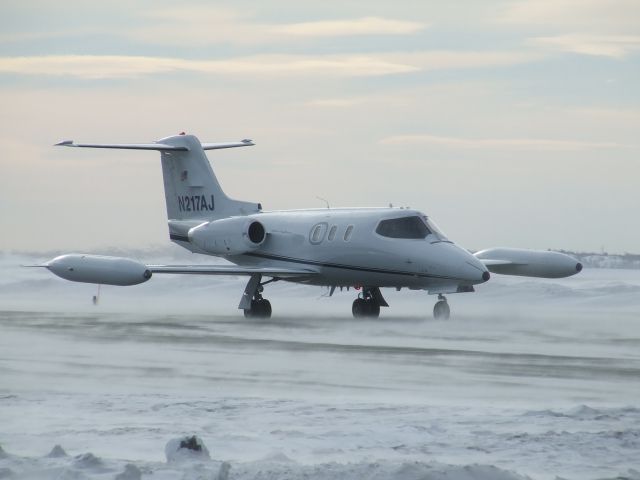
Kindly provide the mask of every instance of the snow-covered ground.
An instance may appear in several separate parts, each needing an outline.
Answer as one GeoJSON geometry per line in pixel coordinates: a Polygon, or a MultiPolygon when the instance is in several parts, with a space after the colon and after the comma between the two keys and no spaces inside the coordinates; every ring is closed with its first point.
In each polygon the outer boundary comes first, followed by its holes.
{"type": "Polygon", "coordinates": [[[114,479],[227,478],[516,479],[567,479],[640,478],[640,298],[640,270],[585,269],[580,275],[559,281],[495,277],[475,293],[448,296],[453,315],[449,321],[434,321],[430,312],[435,299],[422,292],[384,291],[391,306],[376,320],[353,320],[349,311],[354,291],[327,296],[324,289],[276,283],[266,288],[275,313],[271,320],[246,319],[235,309],[244,285],[242,279],[155,276],[150,282],[133,288],[102,287],[99,307],[91,304],[94,286],[65,282],[40,269],[21,269],[18,265],[48,259],[6,254],[0,257],[0,462],[0,478],[114,479]],[[197,435],[209,449],[211,460],[203,456],[167,462],[165,444],[184,435],[197,435]],[[54,445],[61,445],[64,451],[48,456],[54,445]]]}

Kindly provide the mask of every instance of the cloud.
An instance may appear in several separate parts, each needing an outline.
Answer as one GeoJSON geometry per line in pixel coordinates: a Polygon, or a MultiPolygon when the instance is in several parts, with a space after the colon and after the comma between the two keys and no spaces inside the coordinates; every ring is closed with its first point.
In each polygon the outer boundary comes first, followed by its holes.
{"type": "Polygon", "coordinates": [[[132,78],[146,75],[176,72],[191,72],[205,74],[234,75],[314,75],[321,74],[333,76],[372,76],[405,73],[417,71],[418,67],[368,55],[350,55],[316,56],[294,55],[267,55],[215,60],[190,60],[174,58],[127,56],[63,55],[61,56],[9,57],[0,58],[0,73],[31,75],[71,76],[86,79],[132,78]]]}
{"type": "Polygon", "coordinates": [[[397,20],[374,17],[364,17],[359,19],[347,20],[319,21],[288,24],[272,27],[272,31],[279,34],[302,36],[332,37],[337,36],[376,35],[403,35],[412,34],[424,29],[428,26],[422,23],[410,21],[397,20]]]}
{"type": "Polygon", "coordinates": [[[534,38],[529,40],[530,44],[561,51],[596,56],[604,56],[616,58],[623,58],[635,52],[640,50],[640,36],[625,35],[589,35],[568,34],[564,35],[534,38]]]}
{"type": "Polygon", "coordinates": [[[318,99],[307,101],[304,105],[308,107],[331,108],[347,108],[367,103],[367,99],[363,98],[329,98],[325,99],[318,99]]]}
{"type": "Polygon", "coordinates": [[[419,22],[377,17],[368,17],[282,24],[258,23],[247,13],[225,8],[206,6],[193,6],[189,8],[167,8],[147,13],[143,16],[153,24],[136,27],[122,33],[132,38],[152,44],[190,45],[197,46],[220,44],[256,45],[266,43],[282,43],[288,41],[293,37],[343,37],[367,35],[409,35],[424,29],[427,25],[419,22]]]}
{"type": "Polygon", "coordinates": [[[57,55],[46,56],[0,57],[0,74],[68,76],[87,79],[134,78],[146,75],[163,74],[175,72],[187,72],[214,75],[259,75],[282,76],[319,75],[338,77],[392,75],[442,69],[481,68],[510,65],[537,60],[541,55],[524,53],[435,51],[418,53],[346,54],[338,55],[262,55],[206,60],[192,60],[176,58],[139,56],[57,55]]]}
{"type": "Polygon", "coordinates": [[[572,30],[593,33],[632,33],[637,32],[640,15],[640,3],[636,0],[522,0],[509,3],[496,18],[496,22],[521,26],[541,26],[548,29],[572,30]]]}
{"type": "Polygon", "coordinates": [[[380,143],[388,145],[396,145],[415,144],[439,147],[465,149],[488,149],[521,150],[564,151],[574,151],[596,149],[629,148],[633,146],[610,142],[590,142],[570,140],[512,138],[498,139],[484,139],[440,136],[425,134],[418,134],[414,135],[398,135],[385,138],[380,143]]]}
{"type": "Polygon", "coordinates": [[[508,51],[453,51],[444,50],[440,51],[431,51],[395,54],[394,57],[397,61],[410,63],[419,67],[423,71],[452,69],[485,68],[507,66],[515,65],[537,61],[545,57],[542,54],[533,52],[519,51],[514,52],[508,51]]]}
{"type": "Polygon", "coordinates": [[[141,25],[119,32],[122,35],[146,43],[159,45],[188,46],[203,46],[217,44],[236,44],[243,45],[260,44],[269,40],[269,32],[261,25],[253,21],[247,13],[237,11],[232,9],[208,6],[197,6],[193,5],[188,8],[181,7],[156,9],[143,13],[141,25]]]}

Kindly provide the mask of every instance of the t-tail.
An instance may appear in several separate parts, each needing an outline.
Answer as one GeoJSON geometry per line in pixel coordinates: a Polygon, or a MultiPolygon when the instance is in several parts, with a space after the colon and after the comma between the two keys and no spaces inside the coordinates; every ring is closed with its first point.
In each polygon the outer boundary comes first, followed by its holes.
{"type": "Polygon", "coordinates": [[[190,249],[187,233],[190,228],[203,222],[235,216],[243,216],[259,212],[261,208],[261,204],[231,199],[223,192],[204,151],[255,145],[251,140],[243,140],[239,142],[217,143],[202,143],[193,135],[181,134],[164,138],[153,143],[133,144],[97,144],[75,143],[71,141],[64,141],[55,145],[75,147],[145,150],[160,150],[169,230],[171,239],[190,249]]]}

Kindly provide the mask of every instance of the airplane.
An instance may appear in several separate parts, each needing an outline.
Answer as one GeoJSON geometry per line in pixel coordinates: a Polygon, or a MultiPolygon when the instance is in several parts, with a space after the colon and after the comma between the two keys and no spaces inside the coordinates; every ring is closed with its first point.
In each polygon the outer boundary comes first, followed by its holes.
{"type": "Polygon", "coordinates": [[[424,290],[439,297],[432,312],[435,319],[447,319],[451,316],[446,294],[473,292],[474,286],[489,281],[491,273],[557,279],[581,272],[582,266],[574,257],[558,252],[508,248],[494,248],[472,253],[453,242],[440,230],[432,218],[417,210],[408,208],[332,208],[274,211],[264,211],[261,204],[231,199],[223,191],[204,151],[253,146],[252,140],[221,143],[201,143],[196,136],[181,133],[150,143],[130,144],[75,143],[68,140],[55,144],[63,147],[147,150],[160,151],[170,240],[193,253],[221,257],[229,261],[229,265],[148,265],[132,259],[88,254],[61,255],[41,265],[56,275],[70,281],[124,286],[143,283],[156,274],[181,274],[247,276],[248,280],[238,306],[246,317],[269,318],[272,313],[271,303],[263,295],[265,286],[278,280],[327,287],[331,297],[337,289],[356,287],[358,294],[352,305],[352,315],[357,318],[379,316],[381,307],[389,306],[382,293],[381,288],[424,290]]]}

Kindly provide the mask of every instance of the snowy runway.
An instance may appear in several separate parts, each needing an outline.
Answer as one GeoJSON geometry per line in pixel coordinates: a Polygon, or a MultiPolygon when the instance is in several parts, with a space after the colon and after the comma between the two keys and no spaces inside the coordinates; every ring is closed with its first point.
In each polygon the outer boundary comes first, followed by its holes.
{"type": "MultiPolygon", "coordinates": [[[[131,462],[145,478],[211,478],[219,473],[220,461],[230,462],[229,478],[482,478],[591,479],[621,476],[640,478],[640,435],[640,272],[590,271],[570,282],[507,280],[472,296],[451,296],[455,317],[443,323],[414,314],[430,307],[432,298],[403,292],[388,295],[393,308],[376,321],[350,319],[347,308],[352,298],[346,292],[332,299],[319,298],[318,290],[287,286],[272,289],[271,300],[282,312],[270,320],[247,320],[233,312],[205,315],[203,305],[235,303],[226,293],[235,291],[240,281],[224,284],[212,296],[205,296],[205,283],[160,283],[159,290],[108,290],[101,308],[84,307],[73,312],[44,313],[16,307],[20,296],[1,297],[10,308],[0,312],[0,443],[8,456],[0,461],[8,478],[115,478],[131,462]],[[214,461],[176,465],[165,462],[164,447],[171,438],[196,434],[205,442],[214,461]],[[71,457],[42,459],[58,443],[71,457]],[[186,300],[189,313],[177,313],[177,299],[186,300]],[[618,299],[614,309],[603,308],[603,299],[618,299]],[[97,463],[76,458],[88,452],[95,455],[97,463]],[[293,305],[306,313],[300,316],[285,310],[293,305]]],[[[58,282],[43,287],[55,304],[58,282]]]]}

